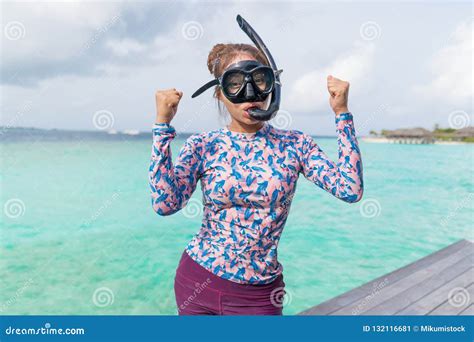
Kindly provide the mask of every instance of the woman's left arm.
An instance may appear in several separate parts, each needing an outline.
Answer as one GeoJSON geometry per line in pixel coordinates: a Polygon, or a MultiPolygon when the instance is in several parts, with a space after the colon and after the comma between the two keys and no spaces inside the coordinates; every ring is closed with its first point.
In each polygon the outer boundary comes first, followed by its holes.
{"type": "Polygon", "coordinates": [[[301,144],[298,150],[301,155],[301,171],[306,178],[343,201],[351,203],[357,202],[362,198],[363,192],[363,172],[361,154],[359,149],[354,127],[353,116],[350,112],[339,114],[336,118],[336,127],[338,138],[338,163],[332,162],[309,134],[302,134],[301,144]]]}
{"type": "Polygon", "coordinates": [[[331,107],[336,115],[335,119],[338,144],[338,163],[333,163],[317,144],[311,136],[303,134],[302,142],[299,149],[301,153],[301,171],[307,179],[311,181],[340,199],[347,202],[352,203],[359,201],[362,197],[363,193],[363,172],[361,155],[356,137],[353,119],[353,115],[348,111],[348,105],[349,83],[329,75],[327,79],[327,87],[330,95],[329,102],[331,107]]]}

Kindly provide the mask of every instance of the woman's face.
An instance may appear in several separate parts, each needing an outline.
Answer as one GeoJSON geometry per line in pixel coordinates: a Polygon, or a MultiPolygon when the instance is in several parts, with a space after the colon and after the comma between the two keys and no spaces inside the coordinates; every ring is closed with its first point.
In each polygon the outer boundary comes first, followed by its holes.
{"type": "MultiPolygon", "coordinates": [[[[223,102],[231,116],[233,120],[235,120],[242,124],[251,125],[256,125],[262,122],[251,117],[247,111],[248,108],[256,106],[262,109],[266,109],[267,101],[237,103],[233,103],[226,98],[222,93],[222,91],[219,91],[218,96],[219,100],[223,102]]],[[[244,54],[238,56],[229,62],[226,68],[230,65],[238,62],[242,60],[256,60],[255,58],[249,55],[244,54]]]]}

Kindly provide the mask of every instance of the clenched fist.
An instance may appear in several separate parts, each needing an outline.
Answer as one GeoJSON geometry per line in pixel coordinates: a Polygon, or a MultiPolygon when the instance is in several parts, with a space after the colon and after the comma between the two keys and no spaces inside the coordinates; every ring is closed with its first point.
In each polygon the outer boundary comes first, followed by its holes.
{"type": "Polygon", "coordinates": [[[178,91],[174,88],[166,90],[158,90],[155,95],[157,112],[155,123],[170,123],[177,111],[179,103],[182,97],[183,93],[180,91],[178,91]]]}
{"type": "Polygon", "coordinates": [[[337,116],[342,113],[348,112],[348,104],[349,82],[344,81],[329,75],[327,78],[327,84],[328,90],[330,94],[329,102],[331,107],[337,116]]]}

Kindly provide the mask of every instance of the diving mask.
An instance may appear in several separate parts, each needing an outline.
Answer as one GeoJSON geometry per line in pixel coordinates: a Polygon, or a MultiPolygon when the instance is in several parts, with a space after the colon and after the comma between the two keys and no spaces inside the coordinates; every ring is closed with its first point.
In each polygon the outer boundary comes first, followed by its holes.
{"type": "Polygon", "coordinates": [[[272,93],[271,100],[268,109],[264,110],[256,107],[248,110],[249,115],[257,120],[266,121],[271,119],[278,113],[281,96],[281,84],[279,76],[283,70],[278,70],[273,58],[262,40],[249,24],[238,14],[237,21],[242,30],[247,34],[257,47],[265,56],[270,66],[265,65],[255,60],[248,60],[240,61],[229,66],[221,76],[207,83],[198,89],[191,97],[194,98],[213,86],[218,85],[227,99],[233,103],[255,102],[264,101],[272,93]]]}

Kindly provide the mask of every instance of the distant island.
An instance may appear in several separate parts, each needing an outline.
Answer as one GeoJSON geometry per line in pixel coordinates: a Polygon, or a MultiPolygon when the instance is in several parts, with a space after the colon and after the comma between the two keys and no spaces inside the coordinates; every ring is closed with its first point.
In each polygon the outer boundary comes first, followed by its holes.
{"type": "MultiPolygon", "coordinates": [[[[127,129],[119,131],[115,129],[99,130],[79,130],[49,129],[30,127],[18,127],[0,126],[0,143],[8,142],[31,141],[57,141],[80,140],[102,140],[115,141],[144,140],[152,141],[152,129],[145,131],[141,131],[134,129],[127,129]]],[[[185,139],[198,132],[184,132],[180,131],[176,134],[181,139],[185,139]]],[[[336,136],[326,136],[320,135],[319,138],[336,138],[336,136]]]]}
{"type": "Polygon", "coordinates": [[[361,138],[361,140],[369,142],[379,142],[401,144],[449,144],[470,143],[474,143],[474,126],[470,126],[458,129],[450,128],[440,128],[437,124],[432,131],[420,127],[410,128],[404,128],[393,130],[381,130],[380,134],[375,131],[370,131],[370,136],[361,138]]]}
{"type": "MultiPolygon", "coordinates": [[[[120,141],[137,140],[150,140],[152,137],[151,129],[148,131],[142,131],[131,129],[119,131],[114,129],[104,130],[76,130],[48,129],[29,127],[16,127],[0,126],[0,142],[35,141],[54,141],[77,140],[116,140],[120,141]]],[[[393,130],[383,130],[379,133],[371,129],[369,136],[360,136],[360,140],[368,142],[406,144],[455,144],[474,143],[474,125],[459,129],[447,128],[446,129],[440,128],[436,125],[434,130],[430,131],[424,128],[419,127],[411,128],[404,128],[393,130]]],[[[184,139],[195,133],[189,132],[179,132],[179,138],[184,139]]],[[[336,138],[336,136],[329,136],[317,135],[318,138],[336,138]]]]}
{"type": "Polygon", "coordinates": [[[34,141],[53,141],[76,140],[94,139],[99,140],[121,140],[150,139],[150,133],[141,132],[134,130],[127,130],[120,132],[113,130],[106,131],[96,130],[92,131],[78,130],[46,129],[30,127],[14,127],[0,126],[0,142],[34,141]]]}

